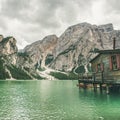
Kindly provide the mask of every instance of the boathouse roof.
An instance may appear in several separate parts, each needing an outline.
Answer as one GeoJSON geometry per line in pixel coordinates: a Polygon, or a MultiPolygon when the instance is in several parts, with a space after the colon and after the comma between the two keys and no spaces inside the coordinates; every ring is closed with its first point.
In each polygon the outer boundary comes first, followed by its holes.
{"type": "Polygon", "coordinates": [[[120,53],[120,49],[110,49],[108,50],[99,50],[95,51],[95,53],[108,54],[120,53]]]}
{"type": "Polygon", "coordinates": [[[94,53],[98,53],[94,58],[90,60],[90,64],[91,63],[102,54],[116,54],[120,53],[120,49],[110,49],[108,50],[101,50],[91,51],[94,53]]]}

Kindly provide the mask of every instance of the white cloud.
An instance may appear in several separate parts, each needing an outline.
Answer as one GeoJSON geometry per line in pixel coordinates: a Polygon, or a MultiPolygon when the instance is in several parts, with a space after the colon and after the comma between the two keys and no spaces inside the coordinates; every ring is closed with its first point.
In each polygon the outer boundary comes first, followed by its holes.
{"type": "Polygon", "coordinates": [[[97,0],[99,1],[95,1],[92,5],[92,14],[93,22],[98,23],[96,24],[100,24],[103,23],[105,15],[104,14],[105,1],[104,3],[105,0],[97,0]]]}
{"type": "Polygon", "coordinates": [[[26,45],[41,39],[47,35],[51,34],[55,34],[58,36],[64,32],[67,27],[81,22],[88,22],[92,24],[99,24],[112,23],[114,24],[116,28],[120,28],[119,22],[120,20],[120,5],[118,0],[63,0],[65,1],[59,0],[8,0],[0,0],[0,34],[2,34],[5,36],[13,36],[17,39],[19,48],[23,48],[26,45]]]}

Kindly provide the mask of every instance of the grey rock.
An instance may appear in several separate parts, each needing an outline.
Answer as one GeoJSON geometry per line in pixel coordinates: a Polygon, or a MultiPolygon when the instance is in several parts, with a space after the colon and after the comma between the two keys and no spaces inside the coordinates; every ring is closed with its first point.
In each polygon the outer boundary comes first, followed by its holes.
{"type": "Polygon", "coordinates": [[[98,26],[98,29],[103,32],[110,32],[114,30],[113,28],[113,24],[111,23],[107,24],[98,26]]]}
{"type": "MultiPolygon", "coordinates": [[[[20,69],[29,76],[27,77],[33,79],[35,75],[38,76],[37,73],[36,69],[49,67],[56,70],[67,71],[78,71],[80,70],[77,68],[84,68],[85,72],[89,72],[88,65],[89,67],[89,61],[97,54],[93,54],[91,51],[107,49],[113,49],[113,39],[115,36],[116,40],[116,49],[120,49],[120,30],[114,30],[113,26],[110,22],[110,24],[102,25],[96,26],[98,25],[92,25],[88,23],[82,23],[75,25],[71,26],[67,29],[65,31],[59,38],[55,35],[51,35],[47,36],[41,40],[35,42],[27,46],[22,50],[18,51],[15,38],[11,37],[3,38],[2,34],[1,36],[0,34],[0,57],[4,58],[4,65],[12,66],[13,65],[20,69]],[[7,60],[5,57],[2,56],[7,56],[7,60]]],[[[12,76],[12,72],[11,74],[9,70],[6,66],[6,70],[9,74],[9,76],[12,76]]]]}
{"type": "Polygon", "coordinates": [[[32,67],[34,66],[34,68],[37,64],[37,67],[43,67],[45,66],[45,62],[46,58],[48,55],[52,55],[54,59],[53,53],[55,48],[55,47],[57,43],[58,37],[55,35],[51,35],[47,36],[41,40],[38,41],[33,43],[32,44],[25,47],[23,51],[25,52],[23,53],[27,53],[32,62],[31,64],[30,62],[30,65],[28,61],[23,61],[22,64],[23,65],[25,66],[26,64],[26,62],[28,62],[28,64],[32,67]]]}
{"type": "Polygon", "coordinates": [[[19,60],[23,62],[18,62],[24,66],[26,66],[26,65],[32,68],[33,66],[36,67],[42,67],[47,66],[57,70],[71,71],[74,69],[75,69],[80,66],[84,66],[87,73],[88,71],[86,66],[89,64],[90,59],[91,59],[96,55],[90,52],[91,51],[99,49],[112,49],[113,36],[114,37],[116,37],[116,48],[119,48],[120,44],[118,44],[120,39],[120,31],[118,30],[114,30],[113,26],[110,22],[110,24],[102,25],[96,26],[98,25],[92,25],[88,23],[84,22],[76,25],[71,26],[67,29],[65,31],[59,38],[54,35],[52,35],[48,36],[43,39],[31,44],[31,45],[25,47],[23,51],[27,53],[30,56],[27,58],[31,59],[32,62],[31,63],[27,62],[30,60],[24,61],[26,60],[19,60]],[[47,60],[47,65],[46,63],[47,60]]]}
{"type": "Polygon", "coordinates": [[[16,45],[16,39],[12,37],[8,37],[4,38],[1,36],[0,49],[0,54],[3,55],[8,55],[12,54],[17,53],[18,49],[16,45]],[[3,38],[3,39],[2,40],[2,38],[3,38]]]}
{"type": "MultiPolygon", "coordinates": [[[[54,69],[63,70],[64,68],[64,66],[66,66],[65,70],[68,71],[70,71],[74,69],[72,68],[77,68],[78,66],[83,65],[86,67],[87,66],[91,58],[92,59],[94,55],[89,51],[91,51],[95,49],[112,49],[112,45],[113,37],[116,37],[116,44],[120,37],[120,32],[113,29],[113,25],[111,24],[102,25],[98,26],[96,25],[92,25],[88,23],[82,23],[69,27],[59,38],[57,44],[54,51],[56,58],[52,63],[50,66],[51,67],[54,69]],[[81,56],[82,54],[82,61],[80,60],[81,58],[80,54],[81,56]]],[[[115,46],[119,48],[118,44],[115,46]]],[[[86,71],[88,71],[87,68],[86,71]]]]}
{"type": "Polygon", "coordinates": [[[4,37],[2,36],[4,35],[0,35],[0,43],[2,41],[4,37]]]}

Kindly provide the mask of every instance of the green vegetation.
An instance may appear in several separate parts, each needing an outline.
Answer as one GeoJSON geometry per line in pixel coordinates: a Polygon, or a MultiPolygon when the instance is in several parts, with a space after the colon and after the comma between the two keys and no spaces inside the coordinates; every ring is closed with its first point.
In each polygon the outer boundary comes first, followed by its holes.
{"type": "Polygon", "coordinates": [[[44,79],[44,78],[37,74],[31,74],[34,78],[39,80],[44,79]]]}
{"type": "Polygon", "coordinates": [[[12,75],[13,78],[18,79],[31,79],[31,77],[25,72],[20,68],[17,67],[12,65],[13,66],[7,66],[7,67],[12,75]]]}
{"type": "Polygon", "coordinates": [[[8,36],[10,37],[3,38],[3,41],[2,39],[1,43],[5,43],[9,41],[10,38],[12,38],[12,36],[8,36]]]}
{"type": "Polygon", "coordinates": [[[49,58],[45,60],[45,65],[51,64],[50,63],[54,60],[49,58]]]}
{"type": "Polygon", "coordinates": [[[45,61],[45,65],[46,65],[50,64],[53,60],[54,58],[52,54],[48,54],[46,57],[45,61]]]}
{"type": "Polygon", "coordinates": [[[51,75],[58,79],[63,80],[68,79],[68,75],[60,72],[50,72],[50,76],[51,75]]]}
{"type": "Polygon", "coordinates": [[[24,67],[24,69],[28,72],[30,72],[30,68],[28,67],[24,67]]]}
{"type": "Polygon", "coordinates": [[[78,75],[72,72],[70,72],[68,78],[71,80],[75,80],[73,79],[77,80],[78,79],[78,75]]]}
{"type": "MultiPolygon", "coordinates": [[[[29,72],[35,79],[45,79],[41,77],[40,75],[37,74],[37,73],[33,72],[32,73],[30,72],[31,71],[30,68],[27,67],[24,67],[24,68],[26,71],[29,72]]],[[[42,68],[41,69],[42,69],[42,68]]],[[[42,70],[41,71],[42,71],[42,70]]]]}
{"type": "Polygon", "coordinates": [[[98,48],[94,48],[94,52],[99,51],[99,49],[98,48]]]}
{"type": "Polygon", "coordinates": [[[45,68],[43,68],[39,67],[38,70],[41,71],[45,71],[45,68]]]}
{"type": "Polygon", "coordinates": [[[20,57],[24,58],[24,60],[30,62],[28,63],[32,63],[32,59],[29,57],[29,53],[25,52],[19,52],[16,54],[20,57]]]}
{"type": "Polygon", "coordinates": [[[67,67],[67,65],[62,65],[62,72],[65,72],[67,67]]]}
{"type": "Polygon", "coordinates": [[[60,80],[71,80],[78,79],[78,75],[75,74],[71,72],[67,74],[66,74],[59,72],[52,72],[49,74],[60,80]]]}
{"type": "Polygon", "coordinates": [[[59,55],[63,55],[69,52],[70,51],[75,50],[75,46],[73,45],[72,44],[69,48],[59,54],[59,55]]]}
{"type": "Polygon", "coordinates": [[[4,60],[3,61],[0,57],[0,79],[4,79],[9,78],[9,74],[5,71],[4,60]]]}
{"type": "Polygon", "coordinates": [[[83,65],[79,66],[75,71],[77,73],[85,73],[85,69],[83,65]]]}
{"type": "Polygon", "coordinates": [[[24,57],[28,57],[29,56],[27,52],[18,52],[18,54],[17,52],[18,56],[24,57]]]}

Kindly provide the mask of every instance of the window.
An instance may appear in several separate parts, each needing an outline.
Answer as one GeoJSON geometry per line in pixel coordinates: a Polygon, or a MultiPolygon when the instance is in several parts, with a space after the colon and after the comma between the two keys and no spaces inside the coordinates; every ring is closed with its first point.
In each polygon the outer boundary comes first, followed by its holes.
{"type": "Polygon", "coordinates": [[[97,71],[100,72],[101,70],[101,65],[99,64],[97,64],[97,71]]]}
{"type": "Polygon", "coordinates": [[[115,70],[117,69],[117,60],[116,55],[112,55],[114,56],[111,56],[112,65],[112,69],[115,70]]]}
{"type": "Polygon", "coordinates": [[[97,64],[96,72],[100,72],[104,71],[104,64],[102,63],[98,63],[100,64],[97,64]]]}

